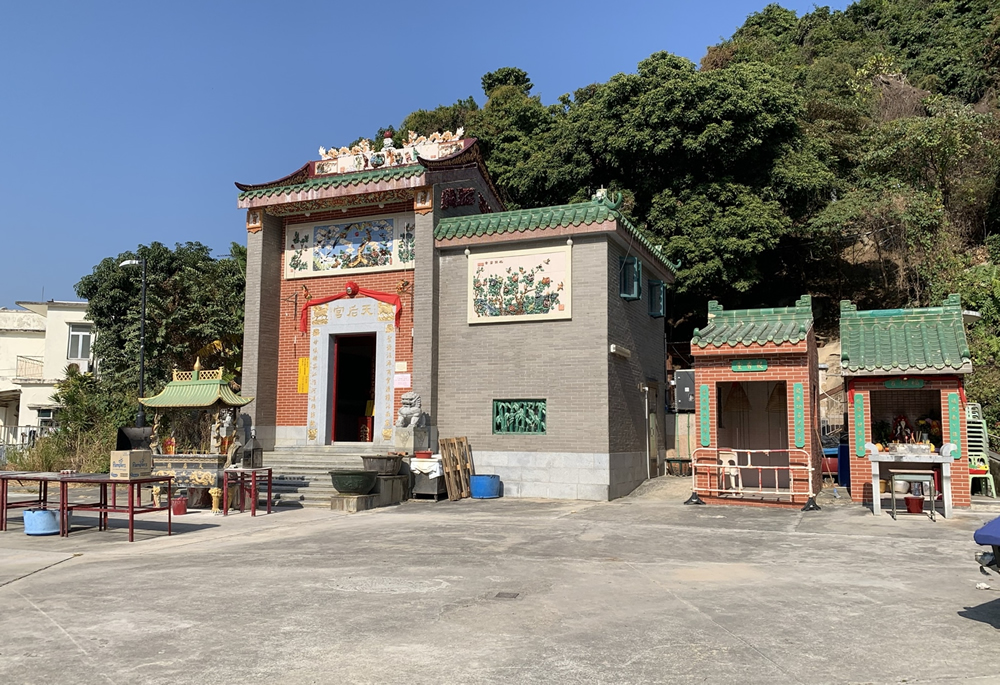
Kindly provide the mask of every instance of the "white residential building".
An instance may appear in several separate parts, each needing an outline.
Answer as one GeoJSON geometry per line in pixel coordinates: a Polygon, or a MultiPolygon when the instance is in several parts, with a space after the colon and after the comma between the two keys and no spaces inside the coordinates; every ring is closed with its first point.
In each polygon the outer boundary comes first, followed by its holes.
{"type": "Polygon", "coordinates": [[[24,441],[33,432],[56,425],[58,405],[52,398],[56,383],[64,377],[68,364],[76,364],[84,373],[93,369],[92,341],[94,324],[85,320],[87,302],[51,301],[45,302],[16,302],[20,309],[0,308],[0,444],[24,441]]]}

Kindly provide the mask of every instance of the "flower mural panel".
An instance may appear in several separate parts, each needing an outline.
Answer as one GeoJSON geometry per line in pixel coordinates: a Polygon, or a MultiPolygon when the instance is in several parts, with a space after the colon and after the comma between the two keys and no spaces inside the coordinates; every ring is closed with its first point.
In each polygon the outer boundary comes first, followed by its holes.
{"type": "Polygon", "coordinates": [[[472,254],[469,258],[469,286],[468,323],[504,322],[518,320],[571,319],[571,246],[558,247],[472,254]]]}
{"type": "Polygon", "coordinates": [[[353,273],[413,268],[413,220],[412,216],[359,219],[341,223],[318,223],[288,227],[286,231],[285,254],[285,278],[295,278],[328,275],[337,272],[349,271],[353,273]]]}

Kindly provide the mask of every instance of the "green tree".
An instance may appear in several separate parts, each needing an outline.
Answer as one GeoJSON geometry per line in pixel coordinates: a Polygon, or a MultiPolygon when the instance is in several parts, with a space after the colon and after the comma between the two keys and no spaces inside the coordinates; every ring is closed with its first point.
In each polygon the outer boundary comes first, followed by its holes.
{"type": "Polygon", "coordinates": [[[409,114],[398,127],[397,146],[405,142],[407,133],[413,131],[420,135],[427,136],[435,132],[453,131],[467,126],[469,118],[480,109],[472,96],[450,105],[441,105],[432,110],[417,110],[409,114]]]}
{"type": "Polygon", "coordinates": [[[492,93],[497,87],[506,86],[516,88],[525,95],[529,95],[533,86],[528,77],[527,72],[515,67],[503,67],[492,72],[486,74],[482,77],[481,82],[483,90],[487,97],[492,97],[492,93]]]}
{"type": "Polygon", "coordinates": [[[88,316],[95,324],[94,355],[100,362],[101,381],[105,388],[128,388],[132,393],[138,384],[141,269],[118,266],[121,262],[130,259],[145,259],[147,264],[146,359],[146,394],[156,392],[169,380],[173,368],[189,368],[200,351],[209,350],[208,358],[201,360],[205,368],[222,367],[232,379],[238,375],[241,356],[245,275],[245,248],[233,243],[230,255],[220,259],[213,258],[209,247],[198,243],[177,244],[174,250],[156,242],[102,261],[76,285],[77,295],[89,301],[88,316]],[[222,345],[211,345],[216,341],[225,341],[222,345]]]}

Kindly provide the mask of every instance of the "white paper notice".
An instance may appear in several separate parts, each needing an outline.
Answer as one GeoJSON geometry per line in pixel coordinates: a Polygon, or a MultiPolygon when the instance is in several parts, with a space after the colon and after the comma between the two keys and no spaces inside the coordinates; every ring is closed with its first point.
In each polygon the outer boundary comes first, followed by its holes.
{"type": "Polygon", "coordinates": [[[411,388],[411,374],[407,373],[396,373],[394,376],[394,388],[411,388]]]}

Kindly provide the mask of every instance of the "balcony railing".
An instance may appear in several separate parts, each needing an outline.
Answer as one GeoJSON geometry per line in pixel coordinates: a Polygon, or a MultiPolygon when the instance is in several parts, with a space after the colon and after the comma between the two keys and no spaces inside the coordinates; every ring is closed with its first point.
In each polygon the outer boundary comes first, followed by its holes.
{"type": "Polygon", "coordinates": [[[36,379],[40,380],[44,378],[43,369],[44,371],[44,362],[42,358],[23,356],[16,357],[16,377],[24,379],[36,379]]]}
{"type": "Polygon", "coordinates": [[[0,445],[9,446],[32,446],[37,439],[54,432],[57,428],[50,426],[0,426],[0,445]]]}

